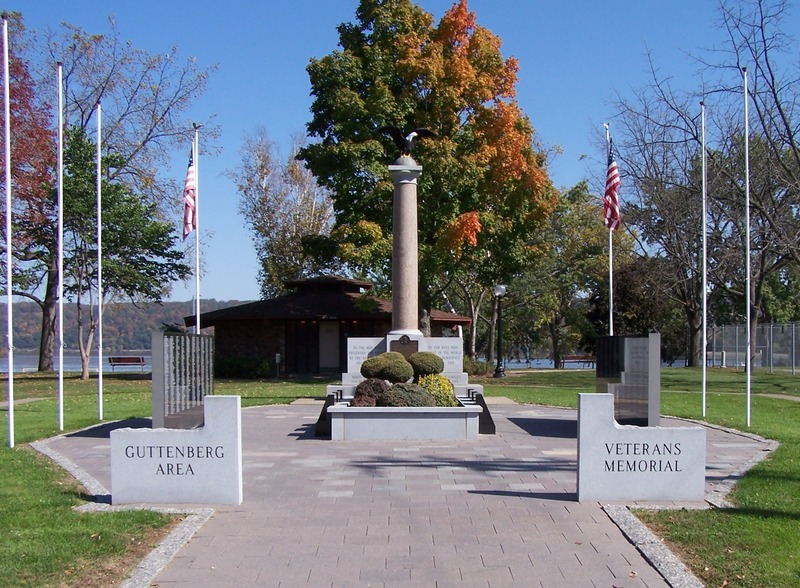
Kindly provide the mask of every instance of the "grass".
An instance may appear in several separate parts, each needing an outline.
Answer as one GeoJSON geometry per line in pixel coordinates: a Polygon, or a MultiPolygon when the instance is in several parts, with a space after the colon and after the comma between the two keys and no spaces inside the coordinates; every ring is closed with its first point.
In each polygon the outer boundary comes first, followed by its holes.
{"type": "MultiPolygon", "coordinates": [[[[80,487],[51,461],[25,446],[29,442],[58,434],[57,377],[53,374],[23,374],[14,377],[14,395],[16,400],[35,400],[14,407],[15,449],[8,449],[8,410],[0,410],[0,472],[0,527],[3,531],[4,546],[0,553],[0,585],[11,587],[72,587],[91,588],[117,585],[175,524],[178,518],[145,511],[130,511],[110,513],[77,513],[72,508],[85,500],[80,487]]],[[[115,374],[104,376],[104,418],[108,421],[151,415],[151,381],[137,374],[115,374]]],[[[216,393],[241,395],[243,406],[286,403],[303,396],[324,394],[324,381],[269,383],[224,380],[216,382],[216,393]]],[[[77,376],[66,376],[64,382],[63,414],[65,431],[77,430],[97,423],[97,379],[82,382],[77,376]]]]}
{"type": "MultiPolygon", "coordinates": [[[[708,586],[781,588],[800,585],[800,402],[769,398],[761,394],[781,394],[800,397],[800,375],[753,373],[750,430],[745,423],[745,373],[736,370],[709,369],[706,421],[751,432],[779,441],[781,446],[770,459],[755,467],[738,485],[731,498],[737,507],[728,510],[639,512],[639,516],[653,528],[708,586]]],[[[46,459],[24,447],[27,442],[57,434],[56,379],[51,375],[28,374],[15,378],[15,399],[39,399],[14,407],[17,449],[7,448],[7,410],[0,411],[0,472],[0,528],[6,529],[4,547],[0,552],[0,575],[4,586],[100,586],[116,584],[171,526],[175,519],[152,513],[135,512],[80,514],[71,509],[82,501],[81,489],[46,459]]],[[[504,395],[519,402],[571,407],[577,406],[577,393],[595,390],[593,371],[530,371],[500,379],[488,378],[476,381],[484,384],[487,395],[504,395]]],[[[270,382],[217,380],[215,393],[242,395],[242,406],[287,403],[297,398],[324,395],[325,380],[270,382]]],[[[115,374],[104,377],[104,415],[107,420],[150,416],[150,381],[136,374],[115,374]]],[[[666,369],[662,371],[662,413],[702,420],[699,369],[666,369]]],[[[64,385],[64,429],[73,430],[97,423],[97,380],[83,381],[69,376],[64,385]]]]}
{"type": "MultiPolygon", "coordinates": [[[[751,382],[751,428],[746,427],[745,374],[736,370],[708,370],[706,418],[702,417],[702,403],[700,390],[701,374],[699,369],[664,369],[662,373],[662,414],[701,420],[757,434],[780,442],[781,446],[771,457],[754,468],[738,484],[729,499],[736,505],[733,509],[697,511],[638,511],[637,515],[661,536],[703,582],[709,587],[774,588],[794,588],[800,584],[800,402],[766,397],[762,394],[782,394],[799,397],[800,376],[755,372],[751,382]]],[[[502,380],[488,378],[483,381],[487,395],[509,396],[518,402],[570,407],[577,407],[577,392],[594,391],[594,374],[590,371],[557,372],[514,374],[502,380]]]]}

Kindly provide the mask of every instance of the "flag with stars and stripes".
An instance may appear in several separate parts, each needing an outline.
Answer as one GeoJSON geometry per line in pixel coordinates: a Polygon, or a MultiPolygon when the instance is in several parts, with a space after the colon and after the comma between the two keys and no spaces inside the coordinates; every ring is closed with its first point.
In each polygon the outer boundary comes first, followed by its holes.
{"type": "Polygon", "coordinates": [[[609,137],[608,165],[607,169],[604,199],[604,218],[605,226],[611,230],[615,231],[619,228],[621,220],[619,202],[619,189],[621,184],[620,177],[613,146],[613,142],[609,137]]]}

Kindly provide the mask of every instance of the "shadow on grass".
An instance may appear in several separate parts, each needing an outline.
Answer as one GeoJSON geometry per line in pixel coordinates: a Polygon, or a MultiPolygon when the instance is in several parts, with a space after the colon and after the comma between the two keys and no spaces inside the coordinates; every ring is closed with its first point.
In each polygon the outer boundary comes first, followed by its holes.
{"type": "Polygon", "coordinates": [[[726,508],[717,510],[722,514],[732,516],[744,516],[759,519],[779,519],[791,521],[800,521],[800,512],[793,512],[756,508],[736,507],[734,508],[726,508]]]}

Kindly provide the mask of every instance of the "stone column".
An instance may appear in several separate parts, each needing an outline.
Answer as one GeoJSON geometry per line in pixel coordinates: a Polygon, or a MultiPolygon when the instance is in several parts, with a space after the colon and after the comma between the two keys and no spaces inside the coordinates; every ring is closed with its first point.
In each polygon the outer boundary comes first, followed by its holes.
{"type": "Polygon", "coordinates": [[[390,176],[394,183],[393,222],[392,291],[392,334],[423,335],[418,328],[418,239],[417,216],[417,178],[421,175],[422,169],[411,157],[401,157],[388,167],[390,176]]]}

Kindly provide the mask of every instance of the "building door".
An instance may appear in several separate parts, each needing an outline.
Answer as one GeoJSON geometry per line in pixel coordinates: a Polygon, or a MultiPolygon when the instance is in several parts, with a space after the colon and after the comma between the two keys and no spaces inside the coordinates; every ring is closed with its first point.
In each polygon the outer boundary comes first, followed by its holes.
{"type": "Polygon", "coordinates": [[[340,371],[340,352],[339,321],[319,321],[319,367],[320,371],[340,371]]]}
{"type": "Polygon", "coordinates": [[[292,374],[319,373],[319,330],[317,321],[295,320],[286,321],[285,340],[285,360],[286,372],[292,374]]]}

